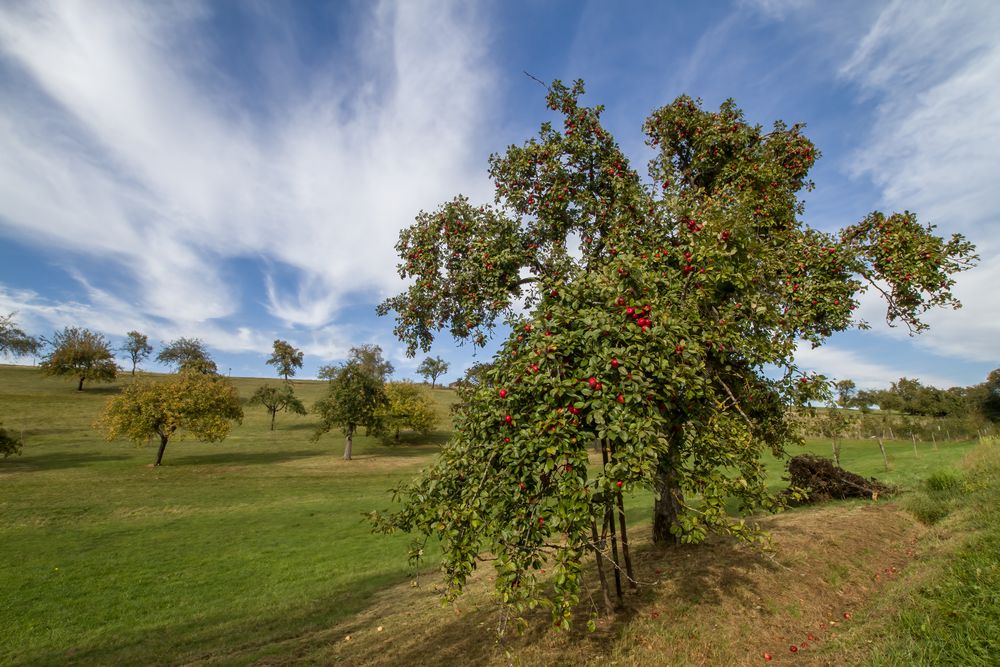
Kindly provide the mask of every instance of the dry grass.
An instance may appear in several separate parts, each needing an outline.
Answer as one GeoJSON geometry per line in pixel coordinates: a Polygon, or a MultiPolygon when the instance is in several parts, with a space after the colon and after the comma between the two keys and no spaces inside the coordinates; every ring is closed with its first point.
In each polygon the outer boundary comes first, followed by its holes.
{"type": "Polygon", "coordinates": [[[501,641],[495,633],[502,617],[490,594],[490,569],[483,567],[457,605],[442,605],[436,574],[379,592],[367,608],[340,625],[268,646],[265,654],[216,656],[214,661],[267,664],[458,665],[763,665],[765,652],[773,656],[772,664],[845,664],[841,658],[823,651],[823,644],[853,623],[845,618],[886,585],[914,557],[913,544],[925,530],[894,504],[849,504],[789,513],[765,520],[773,542],[767,551],[719,538],[698,546],[660,549],[649,544],[649,529],[636,528],[635,558],[638,578],[646,583],[614,618],[604,618],[594,633],[585,632],[585,610],[571,633],[550,630],[542,613],[533,616],[524,635],[509,630],[501,641]],[[800,649],[794,655],[789,649],[793,643],[800,649]]]}

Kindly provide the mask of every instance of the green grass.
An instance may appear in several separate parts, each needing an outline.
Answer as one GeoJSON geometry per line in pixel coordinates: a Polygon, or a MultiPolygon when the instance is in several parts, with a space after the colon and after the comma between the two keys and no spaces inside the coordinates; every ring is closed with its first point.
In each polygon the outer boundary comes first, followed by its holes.
{"type": "MultiPolygon", "coordinates": [[[[406,562],[407,537],[372,535],[361,514],[390,504],[387,489],[414,476],[448,437],[448,408],[456,399],[450,390],[432,391],[443,429],[426,438],[405,437],[397,447],[363,436],[355,438],[355,462],[342,462],[343,438],[338,432],[310,442],[315,417],[278,414],[276,431],[270,433],[265,410],[247,408],[245,421],[224,442],[170,441],[160,468],[152,468],[156,443],[138,448],[124,441],[106,442],[90,427],[104,403],[131,379],[126,377],[116,385],[90,385],[80,393],[71,382],[41,377],[36,369],[0,365],[0,418],[11,433],[24,432],[24,454],[0,462],[0,664],[57,664],[69,661],[97,664],[170,664],[222,659],[228,663],[252,663],[263,656],[294,661],[294,656],[273,655],[276,643],[326,628],[364,609],[377,591],[413,575],[406,562]]],[[[924,445],[915,459],[910,442],[888,442],[891,470],[885,474],[876,442],[844,442],[841,462],[847,469],[914,489],[935,471],[954,468],[973,443],[941,443],[937,452],[924,445]]],[[[632,525],[649,523],[653,494],[641,491],[628,498],[626,508],[632,525]]],[[[323,383],[302,381],[294,385],[307,406],[323,395],[323,383]]],[[[247,397],[264,380],[233,378],[242,396],[247,397]]],[[[767,459],[774,489],[781,488],[782,463],[767,459]]],[[[809,442],[805,450],[828,455],[829,442],[809,442]]]]}
{"type": "Polygon", "coordinates": [[[912,571],[867,610],[856,630],[828,648],[832,655],[859,646],[869,646],[871,652],[863,662],[873,665],[914,666],[960,665],[965,667],[992,666],[1000,663],[1000,517],[995,510],[1000,504],[1000,446],[984,444],[970,455],[961,477],[953,473],[931,475],[915,498],[941,502],[943,497],[950,501],[948,509],[923,542],[922,552],[912,571]]]}
{"type": "MultiPolygon", "coordinates": [[[[362,608],[373,592],[410,575],[405,556],[407,538],[371,535],[361,513],[388,505],[387,488],[412,476],[447,435],[443,430],[422,443],[390,448],[364,436],[355,439],[355,462],[342,462],[343,438],[336,432],[310,443],[314,417],[278,416],[278,430],[269,433],[264,409],[247,409],[245,422],[223,443],[170,442],[161,468],[151,468],[156,446],[136,447],[123,441],[107,443],[88,427],[116,387],[96,386],[77,393],[69,382],[41,378],[33,368],[0,367],[0,415],[11,432],[25,431],[24,455],[0,461],[0,586],[0,664],[55,664],[67,660],[103,663],[185,662],[220,652],[244,651],[330,624],[362,608]]],[[[304,382],[295,387],[308,406],[321,394],[323,384],[304,382]]],[[[243,396],[248,396],[261,380],[234,379],[243,396]]],[[[433,392],[443,414],[452,396],[449,391],[433,392]]]]}

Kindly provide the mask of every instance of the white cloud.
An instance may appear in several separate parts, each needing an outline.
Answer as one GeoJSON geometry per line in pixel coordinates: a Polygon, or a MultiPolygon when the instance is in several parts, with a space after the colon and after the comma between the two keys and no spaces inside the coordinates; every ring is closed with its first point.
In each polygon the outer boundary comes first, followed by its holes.
{"type": "MultiPolygon", "coordinates": [[[[242,288],[227,281],[221,265],[229,258],[248,257],[281,264],[298,284],[266,277],[269,312],[286,323],[320,327],[334,319],[347,294],[361,290],[383,293],[398,288],[393,247],[399,230],[421,208],[429,208],[462,189],[479,198],[486,195],[483,136],[494,77],[485,63],[488,40],[472,9],[445,3],[379,4],[358,28],[357,43],[362,50],[355,69],[334,61],[300,87],[274,73],[291,71],[291,41],[278,38],[261,50],[267,82],[281,88],[267,115],[240,107],[231,91],[238,85],[211,65],[211,54],[199,39],[200,22],[211,11],[197,4],[55,2],[0,6],[0,55],[12,71],[0,103],[0,227],[26,241],[97,257],[127,272],[135,286],[135,308],[144,316],[207,332],[207,322],[238,313],[242,288]]],[[[233,348],[257,345],[238,336],[226,344],[233,348]]],[[[340,344],[322,344],[328,352],[340,344]]]]}
{"type": "Polygon", "coordinates": [[[809,343],[798,345],[796,352],[796,361],[805,370],[821,373],[832,379],[851,379],[861,388],[884,388],[889,383],[901,377],[907,377],[920,380],[924,384],[945,388],[964,384],[950,377],[934,373],[915,373],[912,367],[900,368],[868,360],[856,352],[838,347],[832,344],[817,348],[812,348],[809,343]]]}
{"type": "Polygon", "coordinates": [[[978,361],[998,362],[996,341],[1000,332],[1000,249],[994,240],[1000,233],[1000,193],[995,182],[1000,169],[1000,57],[1000,43],[995,39],[1000,27],[1000,6],[995,3],[916,3],[895,1],[884,9],[843,66],[840,74],[878,103],[874,125],[861,138],[850,169],[854,175],[870,178],[881,190],[885,207],[916,210],[922,219],[936,224],[942,233],[963,232],[980,247],[981,266],[959,277],[956,291],[965,306],[957,311],[934,311],[926,317],[932,328],[915,340],[919,346],[935,353],[978,361]]]}

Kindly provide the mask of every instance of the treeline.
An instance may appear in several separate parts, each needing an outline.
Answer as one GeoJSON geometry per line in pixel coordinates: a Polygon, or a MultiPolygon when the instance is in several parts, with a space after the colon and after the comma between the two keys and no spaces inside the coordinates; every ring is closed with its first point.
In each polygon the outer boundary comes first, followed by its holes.
{"type": "MultiPolygon", "coordinates": [[[[157,438],[160,445],[154,465],[160,465],[169,440],[180,432],[211,443],[227,437],[233,425],[243,421],[243,401],[230,381],[220,374],[204,343],[196,338],[180,338],[166,343],[155,358],[159,363],[172,367],[177,373],[165,379],[135,379],[108,403],[95,424],[108,439],[125,438],[141,444],[157,438]]],[[[370,434],[398,439],[402,429],[426,435],[436,427],[436,412],[428,395],[412,382],[388,382],[395,368],[383,358],[380,346],[367,344],[351,348],[346,362],[321,367],[319,377],[328,381],[327,394],[311,408],[320,420],[312,438],[317,439],[336,427],[346,435],[344,458],[350,460],[354,433],[362,427],[370,434]]],[[[104,335],[84,328],[66,327],[48,339],[28,335],[14,322],[13,313],[0,317],[0,356],[35,354],[48,347],[38,366],[44,375],[70,377],[81,392],[86,382],[113,382],[122,371],[115,360],[115,351],[128,355],[133,377],[139,364],[150,357],[154,349],[145,334],[130,330],[122,347],[115,349],[104,335]]],[[[264,408],[269,416],[270,429],[274,431],[278,412],[308,414],[308,409],[296,395],[291,378],[303,367],[304,353],[286,341],[274,340],[272,356],[264,363],[274,366],[281,381],[279,385],[262,384],[245,403],[264,408]]],[[[448,371],[448,363],[439,358],[427,358],[417,371],[435,386],[438,378],[448,371]]],[[[20,453],[23,442],[3,429],[0,421],[0,456],[20,453]]]]}
{"type": "Polygon", "coordinates": [[[884,411],[896,412],[910,416],[968,418],[980,417],[991,422],[1000,421],[1000,368],[988,374],[985,382],[966,387],[953,387],[944,389],[922,384],[917,380],[903,377],[884,389],[856,390],[854,381],[844,380],[836,383],[838,406],[844,408],[856,408],[868,413],[873,405],[884,411]]]}

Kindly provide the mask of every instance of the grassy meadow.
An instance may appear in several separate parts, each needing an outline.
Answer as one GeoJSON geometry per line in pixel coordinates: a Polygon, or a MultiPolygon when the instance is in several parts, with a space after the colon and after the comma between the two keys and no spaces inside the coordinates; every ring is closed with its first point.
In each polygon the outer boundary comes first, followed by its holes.
{"type": "MultiPolygon", "coordinates": [[[[675,646],[679,631],[695,635],[702,630],[682,625],[665,633],[647,628],[643,609],[669,586],[642,594],[629,614],[599,630],[596,636],[613,638],[611,653],[583,637],[578,655],[555,640],[539,640],[537,633],[506,647],[494,644],[488,596],[472,594],[470,604],[485,611],[459,621],[440,608],[433,577],[417,577],[406,561],[407,537],[372,535],[361,514],[389,505],[389,488],[416,475],[448,437],[449,408],[456,398],[448,389],[430,392],[438,406],[441,430],[426,438],[406,437],[397,445],[364,436],[355,437],[354,461],[342,461],[343,438],[335,431],[312,443],[315,417],[279,414],[272,433],[264,408],[245,408],[245,421],[221,444],[172,439],[160,467],[152,468],[157,442],[138,447],[124,441],[107,442],[90,427],[106,400],[132,379],[125,375],[115,385],[90,385],[78,393],[73,382],[43,377],[33,368],[0,365],[0,417],[8,431],[25,435],[23,455],[0,461],[0,659],[0,664],[285,664],[289,663],[476,664],[521,660],[523,664],[641,664],[640,630],[655,633],[651,645],[675,646]],[[376,616],[388,631],[354,631],[376,616]]],[[[841,459],[843,467],[900,485],[917,495],[928,477],[941,471],[961,471],[961,461],[976,445],[970,441],[919,445],[915,455],[910,441],[887,441],[890,469],[886,471],[875,441],[844,441],[841,459]]],[[[647,539],[652,494],[638,492],[626,504],[640,559],[652,577],[669,566],[683,573],[694,561],[639,545],[647,539]]],[[[853,511],[870,503],[835,503],[854,519],[888,530],[885,518],[853,511]]],[[[324,382],[298,381],[294,389],[308,406],[323,394],[324,382]]],[[[692,663],[679,654],[676,664],[720,664],[713,659],[743,661],[709,651],[692,663]]],[[[232,378],[245,400],[264,379],[232,378]]],[[[781,487],[782,463],[768,459],[773,487],[781,487]]],[[[801,509],[774,520],[809,522],[808,509],[801,509]]],[[[814,441],[806,449],[829,456],[830,442],[814,441]]],[[[898,523],[906,513],[893,505],[885,516],[898,523]]],[[[686,597],[676,605],[680,620],[693,604],[686,597]]],[[[910,517],[906,535],[920,533],[910,517]]]]}

